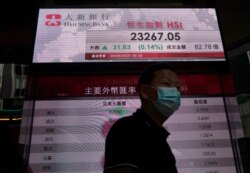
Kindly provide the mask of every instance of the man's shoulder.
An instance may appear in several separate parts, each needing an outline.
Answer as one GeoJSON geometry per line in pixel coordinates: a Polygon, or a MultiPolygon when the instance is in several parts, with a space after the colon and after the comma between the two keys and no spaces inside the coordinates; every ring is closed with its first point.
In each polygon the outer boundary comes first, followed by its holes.
{"type": "Polygon", "coordinates": [[[114,126],[123,127],[123,126],[126,127],[130,128],[135,127],[141,126],[139,125],[143,123],[143,119],[141,117],[142,111],[139,109],[131,115],[120,118],[114,123],[114,126]]]}
{"type": "Polygon", "coordinates": [[[128,116],[124,117],[118,119],[114,124],[112,127],[115,128],[129,128],[129,127],[131,128],[135,123],[135,119],[133,115],[128,116]]]}

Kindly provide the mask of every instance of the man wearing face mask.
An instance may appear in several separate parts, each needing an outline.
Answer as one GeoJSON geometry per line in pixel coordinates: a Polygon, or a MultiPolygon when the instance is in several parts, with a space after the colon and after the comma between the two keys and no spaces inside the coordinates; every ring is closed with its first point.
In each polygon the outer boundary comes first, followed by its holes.
{"type": "Polygon", "coordinates": [[[136,111],[133,115],[119,119],[111,128],[106,139],[104,173],[177,173],[175,158],[167,142],[167,138],[170,133],[162,126],[165,121],[179,108],[181,97],[179,90],[180,90],[180,83],[177,75],[173,67],[165,63],[157,63],[145,69],[139,79],[139,92],[141,103],[141,108],[136,111]]]}

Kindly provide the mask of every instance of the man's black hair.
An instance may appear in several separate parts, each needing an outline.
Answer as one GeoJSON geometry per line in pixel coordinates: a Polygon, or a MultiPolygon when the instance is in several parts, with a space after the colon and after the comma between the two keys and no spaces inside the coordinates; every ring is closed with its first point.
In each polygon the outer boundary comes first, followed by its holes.
{"type": "Polygon", "coordinates": [[[148,85],[152,84],[152,82],[154,78],[155,72],[157,71],[164,70],[162,69],[170,70],[176,73],[176,71],[174,67],[167,63],[158,63],[151,65],[146,68],[141,74],[139,79],[139,83],[138,83],[140,87],[142,84],[146,84],[148,85]]]}

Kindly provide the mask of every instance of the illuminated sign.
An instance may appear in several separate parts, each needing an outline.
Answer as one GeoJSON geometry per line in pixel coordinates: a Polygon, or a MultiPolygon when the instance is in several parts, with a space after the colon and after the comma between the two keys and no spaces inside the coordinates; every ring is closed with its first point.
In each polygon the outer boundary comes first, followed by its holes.
{"type": "Polygon", "coordinates": [[[209,8],[163,8],[159,9],[155,8],[115,8],[103,9],[99,8],[97,9],[40,9],[39,14],[33,59],[33,63],[74,62],[108,62],[153,61],[225,61],[223,46],[220,33],[215,9],[209,8]]]}

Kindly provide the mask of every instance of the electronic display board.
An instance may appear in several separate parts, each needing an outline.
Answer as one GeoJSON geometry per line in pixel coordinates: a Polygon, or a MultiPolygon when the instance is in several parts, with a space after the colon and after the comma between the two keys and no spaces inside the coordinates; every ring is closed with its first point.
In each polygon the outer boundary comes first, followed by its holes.
{"type": "MultiPolygon", "coordinates": [[[[101,173],[103,169],[105,138],[112,124],[120,117],[131,115],[140,105],[139,98],[114,98],[116,99],[104,98],[85,98],[81,100],[37,100],[35,105],[29,162],[32,169],[35,173],[40,172],[62,172],[101,173]]],[[[226,117],[223,100],[221,97],[200,97],[190,98],[181,99],[182,104],[181,108],[167,120],[164,126],[171,134],[167,139],[176,158],[177,166],[179,173],[206,173],[210,172],[215,173],[236,173],[234,159],[226,117]]]]}
{"type": "Polygon", "coordinates": [[[116,62],[151,61],[225,61],[223,46],[215,8],[89,8],[85,9],[77,8],[72,9],[68,8],[54,9],[40,9],[38,19],[33,58],[33,63],[53,63],[76,62],[116,62]]]}
{"type": "MultiPolygon", "coordinates": [[[[100,173],[103,171],[105,138],[110,128],[115,121],[122,117],[131,115],[140,105],[138,94],[137,82],[138,76],[130,75],[125,76],[91,76],[43,77],[36,79],[38,88],[33,91],[37,98],[34,102],[34,108],[28,100],[26,106],[31,105],[34,111],[32,125],[32,129],[29,147],[28,156],[28,161],[30,166],[34,173],[50,172],[87,173],[100,173]]],[[[219,76],[211,74],[188,74],[186,75],[180,75],[182,97],[180,109],[176,112],[164,123],[164,127],[171,133],[167,140],[176,158],[177,168],[179,173],[237,173],[236,168],[231,140],[230,131],[223,98],[221,95],[221,90],[219,76]]],[[[234,130],[238,133],[242,133],[240,126],[240,117],[235,114],[233,124],[234,130]]],[[[27,129],[23,126],[21,129],[20,141],[25,144],[27,129]]],[[[25,111],[28,117],[28,111],[25,111]]]]}

